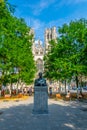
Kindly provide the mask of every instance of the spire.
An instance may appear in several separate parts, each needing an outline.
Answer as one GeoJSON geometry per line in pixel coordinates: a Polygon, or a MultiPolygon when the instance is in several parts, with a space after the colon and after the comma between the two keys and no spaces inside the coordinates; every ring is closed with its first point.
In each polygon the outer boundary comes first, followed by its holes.
{"type": "Polygon", "coordinates": [[[38,45],[41,46],[40,40],[38,40],[38,45]]]}

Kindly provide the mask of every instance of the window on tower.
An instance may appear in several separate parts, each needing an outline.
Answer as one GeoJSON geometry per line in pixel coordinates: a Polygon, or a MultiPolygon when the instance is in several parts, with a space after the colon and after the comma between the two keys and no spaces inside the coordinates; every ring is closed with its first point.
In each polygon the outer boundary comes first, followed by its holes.
{"type": "Polygon", "coordinates": [[[40,54],[42,55],[43,53],[41,50],[40,54]]]}
{"type": "Polygon", "coordinates": [[[36,50],[35,54],[38,55],[38,52],[36,50]]]}
{"type": "Polygon", "coordinates": [[[50,39],[52,39],[52,34],[50,34],[50,39]]]}
{"type": "Polygon", "coordinates": [[[47,39],[49,39],[49,34],[47,34],[47,39]]]}

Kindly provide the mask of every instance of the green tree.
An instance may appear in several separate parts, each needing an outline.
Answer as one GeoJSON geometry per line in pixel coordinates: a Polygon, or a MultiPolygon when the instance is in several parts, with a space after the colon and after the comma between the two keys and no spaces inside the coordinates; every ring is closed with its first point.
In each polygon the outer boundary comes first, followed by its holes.
{"type": "Polygon", "coordinates": [[[79,19],[81,20],[72,21],[68,24],[64,24],[63,26],[58,28],[59,36],[60,36],[57,41],[57,43],[52,41],[51,42],[51,48],[49,52],[45,57],[48,57],[46,58],[45,59],[45,73],[46,75],[49,74],[48,76],[57,79],[57,78],[63,80],[69,80],[73,78],[71,77],[75,77],[77,87],[78,89],[79,77],[81,75],[87,75],[87,70],[86,72],[87,66],[87,64],[86,51],[85,51],[87,47],[87,20],[83,19],[79,19]]]}
{"type": "Polygon", "coordinates": [[[34,76],[35,72],[35,65],[32,52],[32,47],[33,35],[28,33],[30,32],[30,27],[28,27],[23,19],[19,19],[13,16],[12,11],[15,9],[11,7],[6,1],[1,3],[0,4],[0,70],[2,71],[1,82],[2,83],[11,83],[11,87],[13,82],[16,82],[20,80],[22,81],[22,80],[26,83],[30,84],[32,80],[33,81],[34,76]]]}

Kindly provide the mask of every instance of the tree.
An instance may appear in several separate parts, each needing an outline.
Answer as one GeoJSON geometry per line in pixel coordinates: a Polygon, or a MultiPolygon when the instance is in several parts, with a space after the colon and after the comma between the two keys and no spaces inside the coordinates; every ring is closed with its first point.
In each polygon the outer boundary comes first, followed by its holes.
{"type": "Polygon", "coordinates": [[[19,19],[15,17],[14,18],[12,11],[15,9],[12,9],[12,6],[8,4],[7,0],[4,2],[0,3],[0,70],[2,71],[1,82],[4,83],[2,84],[11,82],[11,87],[13,82],[16,82],[20,80],[22,81],[23,80],[24,82],[29,84],[33,80],[35,72],[35,65],[32,52],[32,41],[33,37],[32,33],[31,35],[29,34],[30,30],[30,27],[27,26],[24,20],[24,19],[21,18],[19,19]]]}
{"type": "Polygon", "coordinates": [[[68,24],[64,24],[61,28],[60,26],[58,30],[60,36],[57,41],[57,44],[55,41],[51,41],[51,49],[47,55],[45,59],[45,74],[47,75],[49,72],[49,77],[51,76],[52,78],[64,80],[69,80],[73,78],[71,77],[75,77],[76,81],[77,88],[78,88],[79,78],[80,75],[86,75],[87,73],[86,68],[87,70],[87,63],[86,54],[86,50],[85,52],[87,45],[87,20],[83,19],[79,19],[81,20],[72,21],[67,25],[68,24]]]}

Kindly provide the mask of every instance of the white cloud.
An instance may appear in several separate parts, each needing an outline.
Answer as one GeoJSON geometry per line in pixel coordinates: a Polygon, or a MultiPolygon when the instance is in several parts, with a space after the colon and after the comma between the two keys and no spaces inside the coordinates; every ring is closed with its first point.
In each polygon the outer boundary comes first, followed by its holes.
{"type": "Polygon", "coordinates": [[[37,4],[33,5],[29,5],[31,4],[23,5],[29,7],[32,11],[34,15],[39,15],[43,10],[47,8],[51,5],[57,1],[58,0],[48,0],[44,1],[46,0],[43,0],[39,1],[37,4]]]}
{"type": "Polygon", "coordinates": [[[39,2],[38,0],[36,4],[23,4],[23,7],[24,5],[27,9],[27,7],[31,9],[32,14],[37,16],[44,10],[52,5],[54,8],[55,10],[55,8],[59,9],[57,8],[65,5],[70,5],[82,3],[87,2],[87,0],[66,0],[68,1],[64,0],[40,0],[39,2]]]}
{"type": "Polygon", "coordinates": [[[35,39],[39,39],[43,41],[44,37],[44,29],[46,25],[46,24],[38,19],[37,19],[26,17],[25,20],[28,26],[29,26],[35,30],[35,39]]]}
{"type": "Polygon", "coordinates": [[[37,39],[41,38],[39,39],[43,41],[44,39],[44,34],[45,28],[50,28],[54,26],[56,26],[58,31],[58,27],[61,26],[65,23],[68,23],[72,20],[83,18],[87,18],[87,14],[86,14],[85,10],[77,10],[73,12],[73,13],[68,16],[55,20],[51,21],[48,23],[42,21],[38,19],[32,18],[28,18],[30,17],[25,18],[26,21],[29,26],[33,27],[35,31],[35,35],[36,39],[37,39]]]}
{"type": "Polygon", "coordinates": [[[78,20],[82,18],[86,18],[87,20],[87,15],[85,11],[82,12],[80,9],[80,11],[78,10],[68,16],[62,18],[52,21],[51,21],[47,24],[46,25],[46,26],[51,27],[56,26],[58,30],[58,26],[59,27],[66,23],[67,24],[69,24],[71,20],[75,21],[73,20],[78,20]]]}

